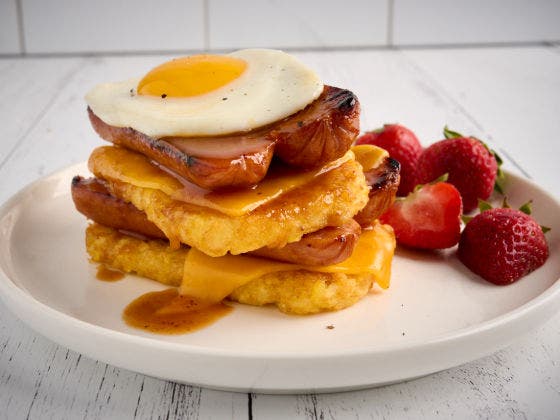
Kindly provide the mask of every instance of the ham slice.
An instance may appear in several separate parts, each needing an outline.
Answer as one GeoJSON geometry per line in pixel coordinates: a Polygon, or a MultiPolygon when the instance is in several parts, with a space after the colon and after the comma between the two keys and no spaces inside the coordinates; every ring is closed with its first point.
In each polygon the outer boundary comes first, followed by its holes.
{"type": "Polygon", "coordinates": [[[326,85],[321,95],[303,110],[276,123],[247,132],[215,137],[190,138],[186,137],[166,137],[158,139],[150,137],[131,128],[109,126],[88,109],[90,120],[95,131],[105,140],[141,153],[200,187],[210,190],[246,187],[257,184],[266,174],[274,155],[289,165],[302,168],[313,168],[321,166],[344,155],[349,148],[359,132],[359,104],[353,92],[326,85]]]}

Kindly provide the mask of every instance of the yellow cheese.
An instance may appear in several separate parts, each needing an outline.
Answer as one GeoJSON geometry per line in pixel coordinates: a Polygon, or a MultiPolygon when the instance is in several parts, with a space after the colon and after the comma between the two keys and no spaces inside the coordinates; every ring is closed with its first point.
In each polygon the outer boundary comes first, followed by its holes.
{"type": "Polygon", "coordinates": [[[360,163],[364,171],[368,171],[373,169],[379,166],[389,155],[387,151],[379,147],[372,145],[366,144],[354,146],[353,145],[352,150],[355,155],[355,159],[360,163]]]}
{"type": "Polygon", "coordinates": [[[270,169],[266,178],[257,185],[251,188],[225,192],[214,192],[203,189],[185,180],[181,180],[155,165],[143,155],[121,148],[109,146],[104,146],[94,150],[89,161],[90,170],[95,174],[109,180],[115,180],[131,184],[139,187],[157,189],[167,194],[173,199],[212,209],[231,216],[241,216],[273,200],[281,195],[310,182],[316,177],[340,166],[344,163],[354,158],[354,154],[350,151],[340,158],[320,168],[308,171],[284,169],[278,173],[270,169]]]}
{"type": "Polygon", "coordinates": [[[217,302],[222,300],[237,288],[266,274],[283,271],[305,270],[315,272],[354,274],[372,273],[378,285],[385,289],[389,287],[391,263],[395,247],[395,240],[392,227],[377,223],[370,229],[363,232],[350,258],[338,264],[328,266],[314,267],[285,263],[243,255],[228,255],[220,257],[211,257],[193,248],[189,251],[185,263],[183,280],[179,293],[210,302],[217,302]]]}
{"type": "Polygon", "coordinates": [[[150,160],[141,154],[130,151],[128,149],[111,146],[104,146],[94,149],[89,158],[88,165],[90,171],[96,175],[108,180],[114,180],[132,184],[139,187],[146,188],[157,189],[169,195],[178,189],[182,188],[181,182],[157,166],[150,163],[150,160]]]}

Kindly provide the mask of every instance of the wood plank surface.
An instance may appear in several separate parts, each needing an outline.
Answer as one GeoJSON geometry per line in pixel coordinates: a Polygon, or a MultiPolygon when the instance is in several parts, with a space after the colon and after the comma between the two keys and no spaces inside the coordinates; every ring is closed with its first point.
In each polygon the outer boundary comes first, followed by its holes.
{"type": "MultiPolygon", "coordinates": [[[[560,315],[510,347],[483,359],[417,380],[370,390],[324,395],[289,395],[281,396],[214,391],[155,379],[104,364],[63,348],[36,334],[17,319],[0,302],[0,418],[69,419],[185,418],[294,419],[387,418],[404,419],[433,418],[516,418],[553,419],[560,410],[560,315]]],[[[355,91],[363,106],[362,129],[373,129],[387,122],[400,122],[415,130],[425,145],[440,139],[442,127],[447,124],[457,130],[481,137],[502,152],[507,169],[535,180],[558,198],[560,194],[557,167],[560,145],[556,137],[560,131],[560,51],[557,45],[538,47],[434,49],[318,52],[301,52],[296,54],[317,71],[326,83],[347,87],[355,91]]],[[[102,144],[90,127],[86,117],[83,96],[95,83],[138,75],[169,57],[160,56],[0,59],[0,95],[0,121],[3,131],[0,148],[0,203],[30,182],[70,164],[86,160],[93,147],[102,144]]]]}

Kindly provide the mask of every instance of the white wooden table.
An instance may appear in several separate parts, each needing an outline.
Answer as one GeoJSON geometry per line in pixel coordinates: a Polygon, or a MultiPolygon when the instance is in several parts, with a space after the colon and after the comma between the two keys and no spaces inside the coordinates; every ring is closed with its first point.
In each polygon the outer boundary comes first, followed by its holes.
{"type": "MultiPolygon", "coordinates": [[[[0,302],[0,419],[31,418],[75,419],[82,418],[230,418],[253,419],[288,418],[518,418],[549,419],[558,418],[560,411],[560,314],[510,347],[483,359],[417,380],[376,389],[336,394],[279,396],[222,392],[163,381],[110,366],[65,349],[36,334],[17,319],[0,302]]],[[[318,71],[326,83],[353,89],[363,106],[362,129],[373,129],[387,122],[399,122],[413,129],[425,145],[440,139],[443,125],[484,139],[504,157],[506,168],[534,180],[558,198],[560,194],[558,163],[560,155],[560,44],[526,47],[309,52],[296,54],[318,71]]],[[[87,121],[83,96],[96,83],[139,75],[168,58],[159,56],[0,58],[0,203],[4,201],[26,184],[56,170],[86,159],[93,148],[101,143],[87,121]]]]}

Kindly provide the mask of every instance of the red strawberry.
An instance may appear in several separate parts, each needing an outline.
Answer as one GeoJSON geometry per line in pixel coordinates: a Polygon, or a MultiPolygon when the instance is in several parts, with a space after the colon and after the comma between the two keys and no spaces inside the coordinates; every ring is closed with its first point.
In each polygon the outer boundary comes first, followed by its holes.
{"type": "Polygon", "coordinates": [[[458,252],[459,259],[472,271],[487,280],[495,284],[502,285],[510,284],[544,264],[549,254],[548,246],[542,229],[534,219],[521,211],[509,208],[495,208],[484,211],[468,222],[463,232],[459,243],[458,252]]]}
{"type": "MultiPolygon", "coordinates": [[[[397,195],[404,196],[413,191],[415,184],[417,160],[422,152],[422,147],[414,133],[406,127],[396,124],[386,124],[382,128],[368,132],[358,138],[356,144],[370,144],[375,145],[387,150],[391,157],[399,161],[401,165],[401,179],[397,195]]],[[[434,177],[431,181],[438,177],[434,177]]]]}
{"type": "Polygon", "coordinates": [[[416,248],[429,249],[441,249],[454,246],[459,241],[460,233],[460,218],[462,211],[462,203],[460,194],[454,186],[446,182],[437,182],[432,184],[424,185],[404,198],[397,199],[393,205],[380,218],[381,222],[392,225],[397,239],[400,244],[416,248]]]}
{"type": "Polygon", "coordinates": [[[443,174],[448,173],[448,181],[457,187],[461,194],[465,213],[477,208],[478,198],[486,200],[492,192],[498,172],[498,164],[496,156],[479,140],[472,137],[463,137],[456,133],[449,131],[446,126],[444,133],[447,138],[436,143],[425,149],[418,161],[416,184],[420,184],[432,181],[443,174]]]}

